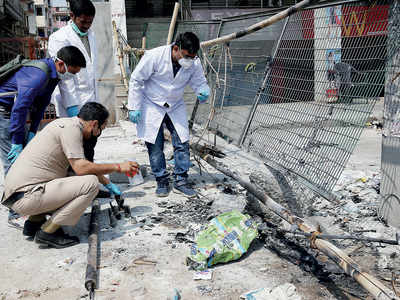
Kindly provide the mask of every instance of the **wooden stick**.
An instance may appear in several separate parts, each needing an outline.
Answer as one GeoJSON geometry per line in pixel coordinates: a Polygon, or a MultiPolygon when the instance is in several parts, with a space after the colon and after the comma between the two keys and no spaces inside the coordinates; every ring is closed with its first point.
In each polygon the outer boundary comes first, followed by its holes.
{"type": "Polygon", "coordinates": [[[144,25],[142,36],[142,44],[141,48],[144,49],[146,48],[146,41],[147,37],[146,36],[148,24],[146,22],[144,25]]]}
{"type": "MultiPolygon", "coordinates": [[[[394,292],[389,289],[376,278],[365,271],[352,259],[341,250],[327,241],[320,239],[316,239],[314,242],[315,247],[320,250],[340,266],[345,272],[345,273],[354,278],[357,282],[377,299],[384,300],[382,299],[389,300],[399,299],[394,292]]],[[[285,208],[274,201],[262,191],[258,189],[251,183],[242,179],[236,172],[227,168],[222,164],[217,161],[204,151],[202,146],[198,144],[192,144],[191,149],[199,156],[209,164],[222,173],[234,179],[249,192],[252,194],[268,207],[273,212],[286,221],[291,224],[297,225],[298,229],[307,233],[312,233],[315,231],[300,218],[292,214],[285,208]]]]}
{"type": "Polygon", "coordinates": [[[230,41],[244,36],[268,26],[269,26],[303,9],[312,3],[319,2],[316,0],[303,0],[295,5],[283,11],[276,14],[267,19],[257,23],[237,32],[230,34],[211,40],[205,41],[201,43],[201,47],[208,47],[213,45],[218,44],[226,43],[230,41]]]}
{"type": "Polygon", "coordinates": [[[174,10],[173,13],[169,29],[167,41],[167,45],[171,44],[172,43],[172,39],[174,34],[176,22],[179,10],[180,5],[179,2],[175,2],[174,10]]]}
{"type": "Polygon", "coordinates": [[[115,40],[117,44],[117,54],[118,56],[120,69],[123,81],[123,83],[127,92],[129,90],[127,77],[123,62],[123,52],[121,48],[121,45],[118,38],[118,34],[116,24],[116,23],[113,19],[112,23],[113,27],[113,35],[115,40]]]}

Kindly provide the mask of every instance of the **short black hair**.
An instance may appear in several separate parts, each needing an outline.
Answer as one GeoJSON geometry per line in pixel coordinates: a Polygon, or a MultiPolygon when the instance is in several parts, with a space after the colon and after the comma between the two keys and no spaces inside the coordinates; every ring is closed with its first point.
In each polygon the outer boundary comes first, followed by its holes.
{"type": "Polygon", "coordinates": [[[107,109],[101,104],[96,102],[88,102],[83,105],[78,114],[78,117],[85,121],[90,121],[97,120],[100,128],[109,117],[109,113],[107,109]]]}
{"type": "Polygon", "coordinates": [[[57,58],[58,58],[65,62],[67,66],[77,66],[83,68],[87,67],[86,66],[86,62],[85,58],[83,54],[77,47],[73,46],[66,46],[62,48],[57,52],[57,58]]]}
{"type": "Polygon", "coordinates": [[[182,49],[186,50],[191,54],[196,54],[198,51],[200,47],[200,43],[198,37],[192,32],[186,32],[182,34],[179,34],[175,42],[175,44],[181,48],[182,49]]]}
{"type": "Polygon", "coordinates": [[[75,17],[78,17],[82,15],[91,16],[95,16],[95,11],[96,13],[95,7],[91,1],[89,0],[71,0],[69,1],[70,5],[70,9],[72,13],[73,13],[75,17]]]}

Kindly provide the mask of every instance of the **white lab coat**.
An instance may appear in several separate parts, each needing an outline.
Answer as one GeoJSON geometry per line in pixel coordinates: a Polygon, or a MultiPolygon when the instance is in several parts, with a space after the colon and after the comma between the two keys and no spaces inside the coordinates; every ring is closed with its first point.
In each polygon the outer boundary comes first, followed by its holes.
{"type": "Polygon", "coordinates": [[[76,74],[74,79],[60,81],[58,86],[53,93],[52,98],[52,103],[56,105],[57,116],[62,117],[68,116],[66,111],[68,107],[77,105],[79,108],[89,101],[99,102],[97,86],[97,76],[96,72],[97,66],[97,52],[94,33],[89,29],[88,34],[88,38],[91,52],[91,56],[89,56],[84,45],[78,35],[72,28],[69,21],[69,23],[49,36],[48,50],[50,57],[56,57],[57,53],[62,47],[71,45],[77,47],[84,55],[86,62],[86,68],[81,68],[80,72],[76,74]]]}
{"type": "Polygon", "coordinates": [[[137,125],[137,133],[139,138],[143,139],[147,142],[154,144],[163,119],[167,112],[179,136],[182,143],[189,140],[189,133],[186,107],[183,99],[184,87],[189,84],[196,94],[207,87],[207,83],[200,60],[196,59],[191,67],[185,70],[182,66],[174,78],[171,56],[171,45],[167,45],[148,50],[142,58],[131,75],[129,87],[128,106],[128,110],[139,110],[143,113],[140,121],[137,125]],[[164,107],[164,103],[168,103],[169,108],[164,107]]]}

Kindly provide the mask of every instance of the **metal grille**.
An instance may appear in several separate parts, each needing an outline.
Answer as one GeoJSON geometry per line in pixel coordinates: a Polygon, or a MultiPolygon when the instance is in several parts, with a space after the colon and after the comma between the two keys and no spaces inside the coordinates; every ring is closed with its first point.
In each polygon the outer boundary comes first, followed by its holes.
{"type": "Polygon", "coordinates": [[[151,49],[166,44],[167,40],[169,27],[169,23],[154,23],[150,22],[147,27],[146,34],[146,47],[147,49],[151,49]]]}
{"type": "Polygon", "coordinates": [[[265,79],[266,85],[255,108],[255,113],[251,117],[252,122],[245,137],[245,145],[253,152],[257,153],[269,163],[280,166],[298,175],[307,181],[317,190],[322,192],[332,190],[358,141],[364,125],[373,108],[375,101],[383,89],[386,52],[386,35],[388,4],[369,7],[357,5],[353,6],[344,5],[328,7],[300,12],[290,17],[276,53],[265,79]]]}

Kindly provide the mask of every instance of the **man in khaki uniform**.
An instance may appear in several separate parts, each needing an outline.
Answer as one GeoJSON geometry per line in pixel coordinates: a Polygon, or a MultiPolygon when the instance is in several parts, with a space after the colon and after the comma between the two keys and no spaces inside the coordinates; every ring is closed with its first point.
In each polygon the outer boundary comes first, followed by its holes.
{"type": "Polygon", "coordinates": [[[12,209],[21,215],[29,215],[29,219],[25,222],[23,234],[34,238],[37,243],[44,244],[58,248],[68,247],[79,243],[79,239],[65,234],[60,225],[75,225],[97,194],[99,181],[98,177],[111,172],[137,172],[138,164],[134,162],[126,162],[119,164],[95,164],[85,159],[83,144],[84,140],[99,136],[106,125],[109,114],[103,105],[93,102],[88,102],[81,109],[77,117],[57,119],[44,128],[25,148],[10,169],[5,180],[5,191],[2,204],[12,209]],[[71,166],[76,176],[67,177],[68,167],[71,166]],[[46,214],[51,213],[51,217],[46,221],[46,214]]]}

